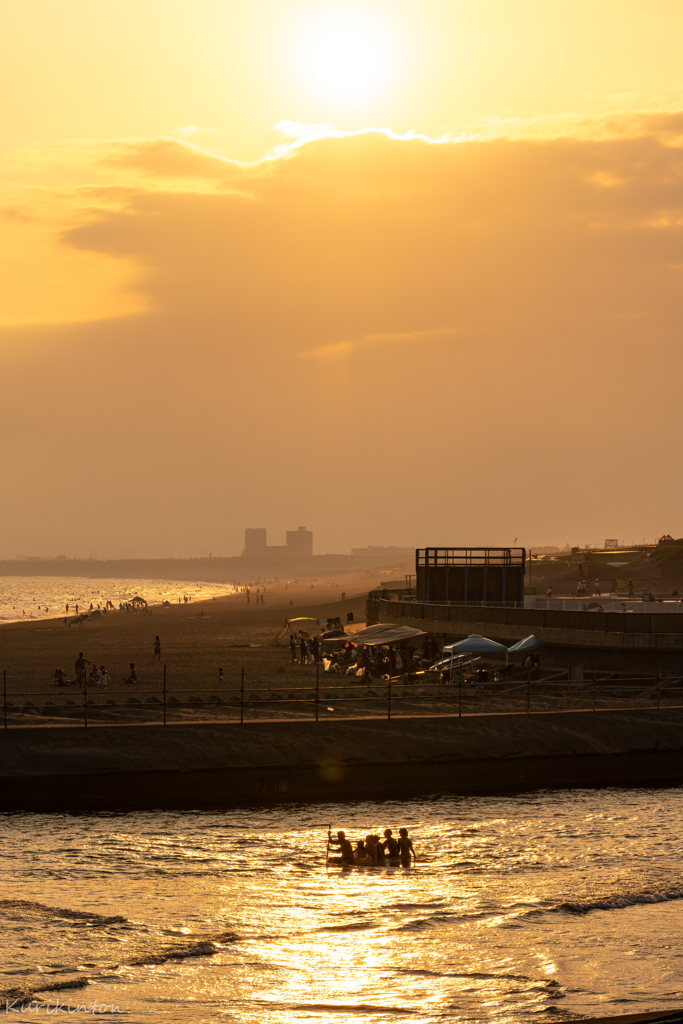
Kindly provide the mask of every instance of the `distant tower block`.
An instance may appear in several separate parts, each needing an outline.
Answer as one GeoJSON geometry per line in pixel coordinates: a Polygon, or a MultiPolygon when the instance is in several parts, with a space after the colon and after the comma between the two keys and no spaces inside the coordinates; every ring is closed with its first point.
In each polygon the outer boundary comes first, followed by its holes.
{"type": "Polygon", "coordinates": [[[264,528],[245,528],[245,542],[243,555],[248,556],[263,556],[267,554],[267,530],[264,528]]]}
{"type": "Polygon", "coordinates": [[[288,554],[298,557],[311,557],[313,553],[313,532],[308,530],[304,526],[300,526],[296,531],[286,531],[286,544],[288,554]]]}

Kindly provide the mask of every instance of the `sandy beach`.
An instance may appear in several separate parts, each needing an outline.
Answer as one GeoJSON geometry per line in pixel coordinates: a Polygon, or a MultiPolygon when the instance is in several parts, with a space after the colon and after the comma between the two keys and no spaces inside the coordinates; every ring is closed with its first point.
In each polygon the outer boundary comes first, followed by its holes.
{"type": "MultiPolygon", "coordinates": [[[[224,669],[226,688],[238,687],[243,666],[247,683],[283,683],[283,672],[291,686],[309,682],[311,669],[292,664],[286,644],[272,645],[286,618],[309,615],[321,619],[339,616],[344,624],[350,611],[356,624],[364,622],[366,593],[358,575],[331,582],[308,580],[298,584],[265,584],[265,603],[255,603],[253,587],[250,604],[242,593],[210,600],[150,608],[151,614],[111,611],[99,621],[88,621],[80,626],[64,626],[64,617],[36,622],[11,623],[0,625],[0,669],[7,673],[7,694],[57,693],[51,682],[55,668],[62,668],[69,679],[75,679],[74,662],[81,650],[87,660],[106,667],[113,682],[106,690],[92,688],[93,696],[109,696],[125,691],[128,697],[137,689],[123,683],[131,662],[135,664],[139,690],[161,690],[165,664],[168,689],[209,689],[216,686],[219,666],[224,669]],[[161,636],[161,662],[152,662],[155,635],[161,636]]],[[[58,692],[72,695],[78,688],[70,687],[58,692]]]]}

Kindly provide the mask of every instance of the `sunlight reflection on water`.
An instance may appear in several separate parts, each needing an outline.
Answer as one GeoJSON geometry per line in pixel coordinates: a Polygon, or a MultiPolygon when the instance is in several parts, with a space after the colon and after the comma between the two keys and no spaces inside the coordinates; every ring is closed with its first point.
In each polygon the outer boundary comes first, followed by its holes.
{"type": "Polygon", "coordinates": [[[77,999],[119,1004],[133,1020],[279,1022],[301,1018],[319,1024],[405,1018],[414,1021],[510,1021],[677,1008],[683,1002],[678,974],[683,887],[679,843],[683,790],[677,789],[552,792],[501,798],[449,798],[396,803],[285,807],[208,813],[170,812],[86,815],[3,815],[0,836],[3,875],[0,938],[6,988],[88,976],[90,983],[77,999]],[[406,824],[424,861],[411,870],[392,868],[357,871],[325,870],[325,819],[354,836],[406,824]]]}

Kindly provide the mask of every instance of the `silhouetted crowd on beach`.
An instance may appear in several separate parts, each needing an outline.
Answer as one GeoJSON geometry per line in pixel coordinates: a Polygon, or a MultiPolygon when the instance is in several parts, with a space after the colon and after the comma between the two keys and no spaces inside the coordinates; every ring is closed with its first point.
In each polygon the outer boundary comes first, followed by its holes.
{"type": "Polygon", "coordinates": [[[323,655],[321,640],[316,636],[311,637],[300,630],[298,636],[290,634],[289,645],[292,664],[309,665],[323,664],[325,672],[354,676],[363,681],[369,681],[375,678],[392,677],[404,675],[429,668],[441,658],[446,637],[440,640],[434,633],[425,634],[420,650],[409,644],[374,646],[354,644],[352,638],[348,638],[341,651],[323,655]]]}

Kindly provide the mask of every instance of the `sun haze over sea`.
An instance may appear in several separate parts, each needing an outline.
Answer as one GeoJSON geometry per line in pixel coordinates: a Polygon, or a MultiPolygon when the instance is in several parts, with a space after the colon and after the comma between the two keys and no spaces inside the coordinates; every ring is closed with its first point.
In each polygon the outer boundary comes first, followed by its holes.
{"type": "Polygon", "coordinates": [[[677,466],[680,438],[683,99],[680,64],[683,7],[673,0],[542,3],[538,0],[371,0],[361,3],[302,0],[67,0],[26,0],[5,10],[0,77],[6,102],[2,142],[0,355],[3,505],[2,558],[20,551],[63,550],[77,556],[236,554],[246,525],[260,526],[266,508],[275,532],[294,522],[312,523],[320,551],[347,551],[353,544],[498,543],[585,535],[625,536],[636,522],[649,537],[674,529],[682,494],[677,466]]]}

